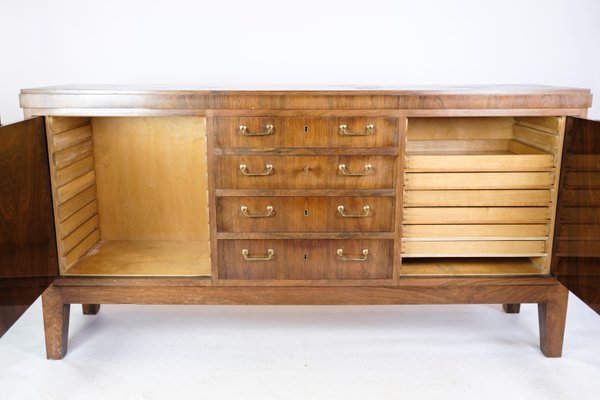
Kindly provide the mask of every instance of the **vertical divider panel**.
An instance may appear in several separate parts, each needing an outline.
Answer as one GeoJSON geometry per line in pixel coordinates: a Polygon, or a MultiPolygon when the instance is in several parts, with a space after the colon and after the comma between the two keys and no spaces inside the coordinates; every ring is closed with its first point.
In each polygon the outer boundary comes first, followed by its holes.
{"type": "Polygon", "coordinates": [[[404,201],[403,195],[404,191],[404,173],[406,154],[406,133],[408,124],[408,120],[405,114],[398,115],[399,120],[398,143],[399,148],[397,160],[395,189],[396,187],[396,216],[395,227],[394,248],[393,271],[393,283],[397,286],[399,278],[400,270],[402,263],[402,249],[404,201]]]}
{"type": "Polygon", "coordinates": [[[217,219],[216,212],[217,204],[215,192],[217,174],[216,167],[215,149],[217,137],[217,132],[215,132],[214,115],[210,110],[207,110],[205,115],[206,119],[207,151],[208,196],[209,210],[209,242],[210,252],[211,274],[213,284],[218,284],[219,280],[218,271],[217,242],[217,219]]]}

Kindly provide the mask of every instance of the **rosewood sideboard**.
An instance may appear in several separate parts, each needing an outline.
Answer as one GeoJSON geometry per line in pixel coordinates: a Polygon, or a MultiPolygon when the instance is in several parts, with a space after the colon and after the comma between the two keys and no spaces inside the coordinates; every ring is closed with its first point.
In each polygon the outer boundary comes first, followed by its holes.
{"type": "Polygon", "coordinates": [[[487,86],[444,88],[378,88],[358,87],[225,90],[220,89],[74,85],[21,90],[20,101],[27,120],[0,128],[0,323],[3,333],[41,293],[48,359],[60,359],[66,354],[70,304],[82,304],[84,314],[97,314],[101,304],[309,304],[502,304],[507,313],[519,312],[520,303],[538,303],[541,351],[548,357],[561,356],[569,289],[600,314],[600,123],[585,119],[592,100],[590,90],[540,86],[487,86]]]}

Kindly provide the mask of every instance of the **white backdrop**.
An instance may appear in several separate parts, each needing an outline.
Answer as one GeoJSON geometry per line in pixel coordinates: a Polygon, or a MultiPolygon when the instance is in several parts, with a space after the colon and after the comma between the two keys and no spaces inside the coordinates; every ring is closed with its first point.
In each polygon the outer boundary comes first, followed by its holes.
{"type": "MultiPolygon", "coordinates": [[[[20,88],[71,83],[207,84],[213,86],[305,84],[450,84],[535,83],[591,88],[594,93],[600,93],[600,0],[511,0],[495,1],[461,0],[379,1],[343,1],[307,0],[292,2],[255,0],[251,1],[121,0],[84,1],[76,0],[0,0],[0,33],[2,40],[0,59],[0,114],[4,123],[21,119],[17,93],[20,88]]],[[[600,118],[600,105],[596,103],[589,117],[600,118]]]]}

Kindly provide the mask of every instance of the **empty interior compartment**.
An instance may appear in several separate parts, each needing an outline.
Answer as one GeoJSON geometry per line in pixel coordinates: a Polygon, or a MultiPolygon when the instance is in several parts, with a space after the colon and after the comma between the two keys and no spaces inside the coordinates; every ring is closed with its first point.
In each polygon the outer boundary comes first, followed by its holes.
{"type": "Polygon", "coordinates": [[[48,117],[47,123],[57,234],[61,273],[67,275],[181,276],[207,276],[211,273],[209,247],[206,146],[205,118],[197,117],[48,117]]]}
{"type": "Polygon", "coordinates": [[[548,254],[550,250],[558,166],[564,117],[420,117],[409,118],[407,127],[403,201],[402,272],[409,274],[478,274],[522,274],[547,272],[549,264],[548,254]]]}

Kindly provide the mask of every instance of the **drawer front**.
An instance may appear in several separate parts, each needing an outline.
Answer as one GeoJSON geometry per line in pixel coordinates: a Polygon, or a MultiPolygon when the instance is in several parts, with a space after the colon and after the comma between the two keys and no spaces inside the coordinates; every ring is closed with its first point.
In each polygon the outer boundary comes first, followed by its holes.
{"type": "Polygon", "coordinates": [[[393,241],[389,240],[218,240],[219,278],[224,279],[261,280],[271,279],[276,280],[354,279],[388,279],[392,277],[393,241]]]}
{"type": "Polygon", "coordinates": [[[406,241],[402,243],[402,249],[403,257],[446,257],[450,256],[473,257],[506,257],[545,256],[546,241],[515,241],[503,240],[501,241],[406,241]]]}
{"type": "Polygon", "coordinates": [[[520,154],[502,155],[450,155],[443,154],[439,155],[406,155],[406,168],[411,170],[434,171],[530,171],[548,170],[552,168],[554,163],[554,156],[550,154],[530,154],[524,155],[520,154]]]}
{"type": "Polygon", "coordinates": [[[217,199],[217,231],[222,232],[390,232],[394,230],[395,206],[394,197],[222,197],[217,199]]]}
{"type": "Polygon", "coordinates": [[[441,239],[450,240],[462,240],[469,239],[473,240],[484,239],[489,240],[493,239],[502,240],[529,239],[546,240],[549,233],[549,229],[548,224],[499,224],[495,225],[489,224],[467,224],[437,225],[431,224],[429,225],[405,225],[403,228],[403,237],[406,240],[437,240],[441,239]]]}
{"type": "Polygon", "coordinates": [[[478,172],[472,172],[468,173],[406,173],[404,183],[406,190],[432,190],[455,189],[526,189],[549,188],[553,185],[554,176],[552,172],[500,172],[496,173],[478,172]]]}
{"type": "Polygon", "coordinates": [[[550,190],[539,190],[413,190],[409,190],[405,191],[403,200],[405,207],[459,206],[547,206],[550,202],[550,190]]]}
{"type": "Polygon", "coordinates": [[[398,118],[392,117],[312,117],[305,118],[291,117],[215,117],[214,122],[214,129],[217,139],[217,147],[224,148],[272,148],[317,147],[396,147],[398,142],[398,118]]]}
{"type": "Polygon", "coordinates": [[[218,167],[217,182],[217,188],[230,189],[314,189],[325,188],[348,189],[390,189],[395,187],[395,170],[396,158],[387,156],[219,156],[217,162],[218,167]]]}
{"type": "Polygon", "coordinates": [[[493,224],[523,224],[546,223],[550,217],[550,212],[548,207],[426,207],[422,208],[404,208],[403,219],[404,224],[466,224],[470,223],[493,224]]]}

